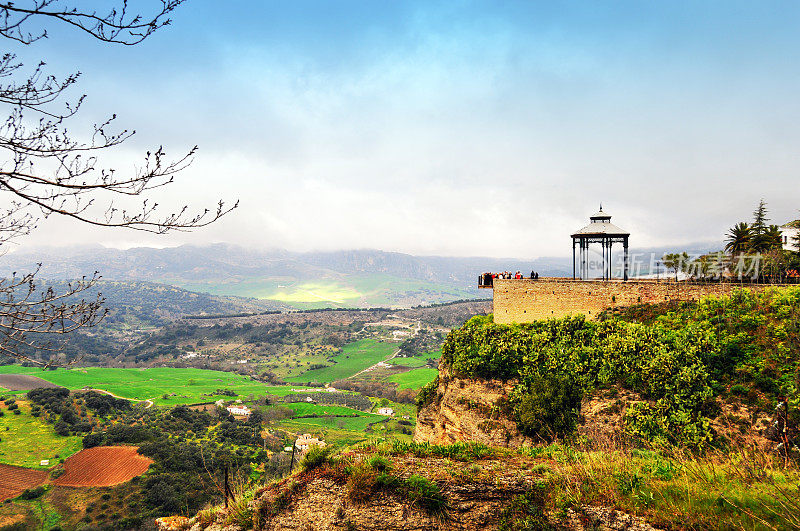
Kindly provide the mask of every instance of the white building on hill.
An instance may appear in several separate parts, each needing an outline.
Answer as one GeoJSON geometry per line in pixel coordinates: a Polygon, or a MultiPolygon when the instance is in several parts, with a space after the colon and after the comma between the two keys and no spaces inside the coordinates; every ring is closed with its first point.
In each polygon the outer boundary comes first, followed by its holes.
{"type": "Polygon", "coordinates": [[[317,438],[313,438],[310,434],[304,434],[296,440],[295,445],[296,448],[301,451],[305,451],[309,450],[313,446],[325,447],[326,445],[325,441],[317,438]]]}
{"type": "Polygon", "coordinates": [[[392,408],[384,407],[383,408],[379,408],[377,412],[380,415],[389,416],[393,416],[394,412],[392,408]]]}
{"type": "Polygon", "coordinates": [[[248,416],[251,414],[251,410],[245,405],[231,405],[226,408],[228,412],[229,412],[233,415],[238,416],[248,416]]]}
{"type": "Polygon", "coordinates": [[[793,221],[780,227],[783,246],[783,250],[798,251],[797,237],[800,232],[800,221],[793,221]]]}

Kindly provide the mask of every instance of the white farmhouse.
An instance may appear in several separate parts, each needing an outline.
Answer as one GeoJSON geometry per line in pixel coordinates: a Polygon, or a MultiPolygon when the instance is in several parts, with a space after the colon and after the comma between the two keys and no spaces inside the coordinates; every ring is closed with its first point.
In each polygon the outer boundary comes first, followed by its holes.
{"type": "Polygon", "coordinates": [[[326,445],[325,441],[317,438],[313,438],[310,434],[304,434],[295,441],[295,447],[299,450],[304,452],[308,450],[314,446],[325,447],[326,445]]]}
{"type": "Polygon", "coordinates": [[[392,408],[384,407],[378,409],[377,413],[380,415],[389,416],[393,416],[394,412],[392,408]]]}
{"type": "Polygon", "coordinates": [[[784,250],[794,251],[798,251],[797,237],[800,232],[800,221],[792,221],[780,227],[783,247],[784,250]]]}
{"type": "Polygon", "coordinates": [[[233,415],[238,416],[248,416],[251,414],[251,410],[245,405],[231,405],[226,408],[228,412],[229,412],[233,415]]]}

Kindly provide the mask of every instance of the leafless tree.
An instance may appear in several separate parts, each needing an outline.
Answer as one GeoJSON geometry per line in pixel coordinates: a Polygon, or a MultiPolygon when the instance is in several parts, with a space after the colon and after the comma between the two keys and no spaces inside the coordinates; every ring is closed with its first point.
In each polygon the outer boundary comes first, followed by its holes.
{"type": "MultiPolygon", "coordinates": [[[[114,116],[76,137],[68,129],[69,122],[79,111],[86,95],[68,101],[65,92],[79,81],[80,72],[61,78],[46,73],[44,61],[29,69],[11,52],[0,57],[0,105],[8,108],[8,117],[0,125],[0,176],[0,248],[34,230],[40,220],[55,216],[71,218],[92,226],[124,228],[161,234],[175,230],[189,230],[210,224],[237,206],[220,201],[213,207],[192,212],[187,205],[163,214],[148,196],[148,192],[172,183],[175,175],[191,163],[197,147],[175,159],[169,159],[162,147],[147,152],[142,162],[126,173],[104,165],[98,158],[102,153],[129,140],[135,131],[113,129],[114,116]],[[131,197],[138,198],[131,209],[131,197]]],[[[49,338],[98,323],[105,315],[102,296],[76,302],[79,296],[98,281],[98,273],[74,282],[61,292],[39,285],[35,271],[0,280],[0,354],[46,366],[51,361],[38,361],[29,354],[35,350],[57,350],[58,343],[36,341],[43,333],[49,338]]],[[[168,15],[186,0],[159,0],[153,14],[147,16],[129,12],[127,0],[115,0],[103,13],[70,5],[81,0],[23,0],[12,2],[0,2],[0,36],[26,46],[48,37],[46,27],[51,24],[66,24],[105,43],[136,45],[170,22],[168,15]]]]}

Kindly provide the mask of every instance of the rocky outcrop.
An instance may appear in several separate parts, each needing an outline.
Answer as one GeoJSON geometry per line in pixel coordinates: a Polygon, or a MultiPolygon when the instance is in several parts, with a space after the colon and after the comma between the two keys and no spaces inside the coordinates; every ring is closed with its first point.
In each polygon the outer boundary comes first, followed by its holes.
{"type": "Polygon", "coordinates": [[[439,369],[438,385],[425,406],[421,408],[418,414],[414,441],[441,444],[470,441],[498,447],[516,447],[533,444],[532,439],[521,433],[511,415],[508,402],[511,393],[516,385],[516,381],[487,380],[483,379],[465,379],[454,376],[448,366],[441,365],[439,369]]]}
{"type": "Polygon", "coordinates": [[[159,531],[237,531],[248,529],[263,531],[293,530],[298,531],[444,531],[484,531],[504,529],[657,531],[642,519],[611,508],[597,507],[578,507],[565,512],[554,509],[547,501],[548,492],[540,486],[545,472],[532,469],[533,460],[509,451],[493,451],[492,455],[469,462],[430,456],[420,457],[412,454],[380,455],[372,449],[347,453],[317,468],[300,472],[260,489],[250,503],[233,503],[230,510],[219,509],[213,516],[208,512],[190,519],[179,517],[164,518],[157,521],[159,531]],[[414,478],[434,488],[424,491],[442,502],[434,507],[405,486],[414,478]],[[375,468],[375,455],[380,456],[382,466],[375,468]]]}

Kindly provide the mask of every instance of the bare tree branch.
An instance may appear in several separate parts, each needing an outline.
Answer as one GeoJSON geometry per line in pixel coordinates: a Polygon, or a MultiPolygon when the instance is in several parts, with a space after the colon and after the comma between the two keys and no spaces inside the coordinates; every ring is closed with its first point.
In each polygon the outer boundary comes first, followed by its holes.
{"type": "MultiPolygon", "coordinates": [[[[237,207],[220,201],[214,207],[193,211],[187,206],[162,213],[157,203],[147,198],[147,193],[172,183],[175,175],[191,164],[197,148],[175,159],[169,159],[163,147],[145,153],[143,162],[126,173],[101,164],[100,155],[130,139],[136,131],[114,130],[115,115],[92,128],[88,135],[73,136],[66,125],[79,112],[86,95],[68,101],[65,92],[76,84],[80,76],[79,71],[62,79],[45,73],[46,62],[40,62],[26,74],[24,65],[10,52],[0,57],[0,106],[8,107],[8,116],[0,125],[0,174],[0,198],[6,198],[0,213],[0,247],[27,235],[36,229],[40,220],[55,215],[73,219],[92,226],[124,228],[161,234],[175,230],[182,231],[207,226],[237,207]],[[115,198],[143,198],[137,207],[119,207],[115,198]]],[[[36,281],[38,270],[31,273],[0,280],[0,354],[47,367],[49,362],[33,358],[29,353],[38,352],[42,357],[59,349],[52,339],[98,323],[106,314],[100,293],[95,299],[74,301],[80,294],[93,286],[99,277],[98,273],[75,282],[58,294],[51,288],[41,288],[36,281]],[[37,337],[47,337],[46,343],[38,342],[37,337]]],[[[27,46],[49,36],[45,29],[27,29],[34,24],[62,23],[78,29],[103,42],[130,45],[139,43],[170,22],[168,15],[186,0],[158,0],[156,12],[150,16],[129,13],[127,0],[116,0],[105,13],[75,7],[67,0],[24,0],[16,2],[0,2],[0,36],[27,46]]]]}

